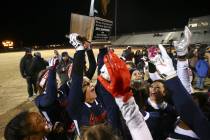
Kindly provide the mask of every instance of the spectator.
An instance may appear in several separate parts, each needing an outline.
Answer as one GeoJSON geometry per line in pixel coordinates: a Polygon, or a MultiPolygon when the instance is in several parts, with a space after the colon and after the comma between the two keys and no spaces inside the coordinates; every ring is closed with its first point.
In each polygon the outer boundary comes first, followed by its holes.
{"type": "Polygon", "coordinates": [[[136,66],[139,62],[140,62],[142,57],[142,53],[141,50],[137,50],[134,55],[134,62],[136,66]]]}
{"type": "Polygon", "coordinates": [[[28,98],[31,102],[33,94],[36,93],[37,93],[36,84],[36,82],[34,78],[33,80],[34,75],[32,75],[31,70],[31,68],[33,60],[32,52],[30,48],[27,48],[25,52],[25,54],[22,58],[20,62],[20,72],[23,78],[26,79],[27,85],[28,97],[30,98],[28,98]]]}
{"type": "Polygon", "coordinates": [[[31,75],[33,75],[32,79],[36,82],[37,82],[37,80],[39,72],[45,69],[46,69],[47,65],[48,67],[48,62],[44,60],[41,56],[41,53],[40,52],[36,52],[35,54],[34,52],[34,56],[33,61],[31,66],[31,70],[29,71],[31,71],[31,75]]]}
{"type": "Polygon", "coordinates": [[[197,89],[203,90],[204,88],[204,81],[208,74],[209,67],[208,64],[204,59],[204,57],[200,57],[200,58],[196,64],[196,71],[197,75],[196,88],[199,88],[197,89]]]}
{"type": "Polygon", "coordinates": [[[61,54],[62,57],[57,67],[57,70],[56,70],[59,76],[61,81],[61,85],[65,83],[65,82],[69,80],[68,71],[70,66],[73,62],[73,60],[68,54],[68,52],[62,52],[62,56],[61,54]]]}
{"type": "Polygon", "coordinates": [[[54,50],[54,58],[58,58],[59,61],[61,61],[61,56],[57,50],[54,50]]]}
{"type": "Polygon", "coordinates": [[[124,50],[122,55],[126,60],[127,61],[133,61],[134,56],[134,52],[132,50],[131,46],[129,46],[125,49],[127,50],[124,50]]]}

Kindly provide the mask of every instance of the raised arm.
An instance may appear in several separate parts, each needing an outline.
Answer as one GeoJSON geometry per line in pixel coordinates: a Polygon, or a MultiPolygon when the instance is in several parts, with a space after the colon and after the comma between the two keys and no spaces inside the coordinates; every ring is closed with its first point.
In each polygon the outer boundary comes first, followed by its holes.
{"type": "Polygon", "coordinates": [[[184,122],[186,122],[195,133],[203,140],[209,140],[210,138],[210,134],[209,132],[210,128],[210,124],[198,106],[193,102],[192,98],[185,88],[184,87],[178,77],[175,71],[173,66],[172,61],[166,52],[163,46],[159,44],[160,53],[159,53],[152,57],[149,57],[151,61],[155,64],[156,68],[162,76],[166,80],[166,84],[171,93],[172,99],[177,111],[184,122]]]}
{"type": "Polygon", "coordinates": [[[85,77],[86,75],[89,79],[93,79],[92,78],[95,72],[96,68],[96,62],[93,51],[90,47],[88,50],[87,48],[87,52],[86,50],[87,54],[89,63],[89,67],[87,71],[85,71],[85,77]]]}
{"type": "Polygon", "coordinates": [[[191,33],[189,29],[187,28],[189,27],[185,27],[184,35],[184,39],[179,42],[181,43],[174,43],[175,48],[177,53],[178,58],[177,65],[177,75],[188,92],[188,93],[192,93],[192,86],[190,81],[190,77],[188,73],[189,65],[188,58],[187,60],[186,56],[188,52],[188,47],[190,43],[191,37],[191,33]]]}
{"type": "Polygon", "coordinates": [[[123,118],[124,118],[132,136],[133,140],[152,140],[152,137],[144,119],[144,118],[140,112],[138,107],[133,97],[129,87],[130,85],[130,74],[127,68],[125,63],[112,52],[110,52],[104,57],[104,62],[110,76],[110,82],[102,76],[99,76],[98,79],[100,82],[109,93],[114,97],[117,104],[122,114],[123,118]]]}
{"type": "Polygon", "coordinates": [[[83,71],[84,65],[85,51],[83,50],[79,50],[81,51],[77,51],[74,56],[74,59],[72,71],[72,80],[70,89],[71,89],[69,94],[68,95],[68,105],[67,109],[71,116],[74,116],[79,110],[80,112],[79,107],[81,106],[83,97],[82,87],[83,77],[83,71]]]}
{"type": "Polygon", "coordinates": [[[210,124],[207,119],[204,115],[200,108],[195,104],[191,96],[184,87],[178,77],[174,77],[174,78],[167,80],[166,83],[167,87],[168,87],[172,94],[172,99],[176,108],[176,109],[184,122],[185,122],[189,125],[192,130],[194,130],[197,135],[203,140],[209,140],[210,138],[210,134],[209,132],[210,128],[210,124]]]}
{"type": "Polygon", "coordinates": [[[76,52],[74,55],[73,65],[71,77],[72,77],[72,80],[68,96],[68,103],[67,110],[69,114],[72,118],[73,119],[77,119],[79,114],[80,108],[82,103],[83,95],[82,89],[83,75],[85,55],[85,51],[82,43],[77,40],[77,36],[79,35],[74,33],[69,35],[70,43],[76,48],[76,52]]]}
{"type": "Polygon", "coordinates": [[[42,84],[41,82],[43,82],[42,80],[44,80],[46,79],[43,79],[44,77],[48,75],[46,86],[46,90],[43,93],[43,95],[38,96],[35,100],[36,105],[39,107],[46,107],[51,105],[56,100],[57,94],[56,76],[56,68],[55,68],[57,64],[56,64],[58,60],[53,58],[50,61],[50,67],[48,71],[46,71],[41,80],[40,84],[42,84]]]}

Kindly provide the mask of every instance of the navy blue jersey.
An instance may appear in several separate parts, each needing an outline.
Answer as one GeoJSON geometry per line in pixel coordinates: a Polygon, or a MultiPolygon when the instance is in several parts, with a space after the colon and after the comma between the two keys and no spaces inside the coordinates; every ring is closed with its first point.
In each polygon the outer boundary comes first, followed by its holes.
{"type": "Polygon", "coordinates": [[[50,134],[48,137],[48,139],[68,139],[67,135],[71,135],[72,134],[68,133],[71,125],[72,125],[73,122],[66,111],[65,106],[61,104],[64,104],[64,100],[61,100],[61,94],[59,97],[57,93],[58,92],[56,82],[56,74],[55,69],[49,69],[48,80],[46,87],[46,91],[45,91],[35,99],[35,103],[39,110],[42,115],[53,125],[57,122],[59,122],[63,124],[64,130],[65,132],[61,134],[63,135],[50,134]]]}
{"type": "Polygon", "coordinates": [[[179,114],[182,120],[197,134],[200,139],[205,140],[209,140],[210,138],[210,124],[207,119],[204,115],[200,109],[194,102],[191,96],[184,87],[178,77],[173,77],[175,78],[170,79],[165,82],[166,84],[166,85],[170,91],[172,99],[177,111],[179,114]]]}
{"type": "Polygon", "coordinates": [[[68,105],[67,110],[72,119],[77,121],[79,126],[79,127],[84,126],[90,126],[96,124],[100,122],[104,122],[106,118],[106,113],[102,105],[99,101],[95,101],[95,102],[91,104],[85,103],[84,96],[84,94],[82,90],[83,77],[84,63],[85,55],[85,51],[77,51],[74,56],[74,59],[72,73],[72,80],[70,89],[71,89],[68,96],[68,105]]]}

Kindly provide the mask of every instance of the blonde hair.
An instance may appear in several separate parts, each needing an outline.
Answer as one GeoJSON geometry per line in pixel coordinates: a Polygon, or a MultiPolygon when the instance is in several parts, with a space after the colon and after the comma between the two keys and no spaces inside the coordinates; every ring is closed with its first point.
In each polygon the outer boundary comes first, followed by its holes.
{"type": "Polygon", "coordinates": [[[81,136],[80,140],[108,140],[106,139],[113,140],[119,140],[119,137],[114,134],[111,127],[107,125],[103,124],[100,124],[96,125],[88,127],[83,127],[82,130],[81,136]]]}

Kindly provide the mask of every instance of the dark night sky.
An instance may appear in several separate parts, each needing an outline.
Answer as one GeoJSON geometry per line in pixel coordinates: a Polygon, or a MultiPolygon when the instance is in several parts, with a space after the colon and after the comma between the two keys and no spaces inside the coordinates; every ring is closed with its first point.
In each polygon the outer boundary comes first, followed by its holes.
{"type": "MultiPolygon", "coordinates": [[[[18,42],[22,41],[24,45],[35,44],[40,44],[57,43],[61,42],[66,41],[65,34],[69,33],[70,15],[71,12],[79,13],[88,15],[89,11],[89,6],[90,0],[22,0],[18,1],[10,0],[1,1],[0,8],[0,41],[4,39],[12,39],[18,42]]],[[[150,1],[134,0],[118,0],[118,8],[117,27],[118,33],[127,33],[147,31],[167,29],[178,28],[183,28],[187,23],[189,17],[193,17],[206,15],[210,15],[210,6],[203,0],[197,1],[197,3],[193,0],[189,2],[183,0],[177,1],[163,1],[161,2],[157,0],[154,2],[150,1]]]]}

